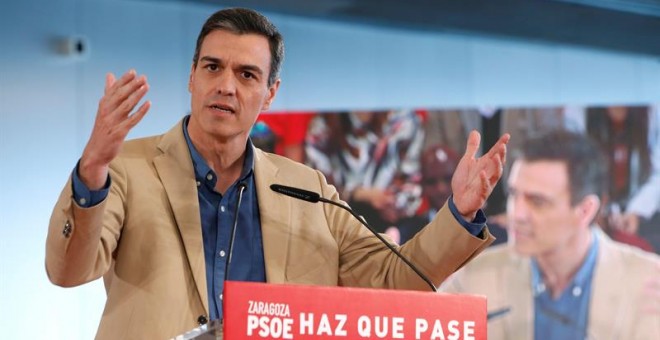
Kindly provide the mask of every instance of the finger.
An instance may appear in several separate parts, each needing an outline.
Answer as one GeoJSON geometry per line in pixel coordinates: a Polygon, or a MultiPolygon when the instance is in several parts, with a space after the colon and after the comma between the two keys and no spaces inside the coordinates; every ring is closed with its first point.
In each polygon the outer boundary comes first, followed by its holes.
{"type": "Polygon", "coordinates": [[[147,100],[146,102],[142,103],[137,111],[129,117],[129,119],[131,127],[132,127],[138,124],[147,113],[151,107],[151,101],[147,100]]]}
{"type": "Polygon", "coordinates": [[[107,92],[107,94],[111,95],[115,95],[119,89],[120,89],[127,84],[128,84],[132,81],[137,77],[137,73],[134,69],[130,69],[130,70],[123,74],[120,78],[113,82],[112,86],[111,86],[107,92]]]}
{"type": "Polygon", "coordinates": [[[498,140],[490,149],[485,155],[487,157],[491,157],[494,155],[498,155],[502,158],[505,158],[506,154],[506,145],[510,139],[510,135],[507,133],[503,134],[498,140]]]}
{"type": "Polygon", "coordinates": [[[135,70],[130,70],[124,74],[117,80],[113,73],[108,73],[106,76],[104,95],[99,102],[99,111],[108,113],[109,112],[113,112],[116,108],[121,99],[117,99],[117,92],[124,86],[129,82],[135,78],[135,70]]]}
{"type": "Polygon", "coordinates": [[[492,186],[488,179],[488,177],[485,171],[483,169],[480,173],[481,189],[481,193],[480,191],[481,198],[485,200],[489,196],[491,191],[492,191],[492,186]]]}
{"type": "Polygon", "coordinates": [[[508,150],[507,145],[510,139],[510,134],[507,133],[502,136],[498,142],[498,144],[502,145],[503,149],[503,150],[501,158],[501,164],[503,167],[506,163],[507,156],[507,152],[508,150]]]}
{"type": "Polygon", "coordinates": [[[116,110],[119,110],[118,114],[122,119],[127,118],[146,94],[149,88],[149,84],[145,84],[140,87],[129,93],[128,97],[126,98],[117,105],[116,110]]]}
{"type": "Polygon", "coordinates": [[[474,159],[479,149],[481,136],[480,135],[476,130],[472,130],[469,134],[465,153],[463,157],[468,157],[466,158],[474,159]]]}
{"type": "Polygon", "coordinates": [[[139,123],[146,114],[150,108],[151,107],[151,103],[150,101],[146,101],[139,107],[137,111],[128,118],[128,124],[130,128],[132,128],[139,123]]]}
{"type": "Polygon", "coordinates": [[[115,89],[126,84],[134,79],[137,75],[136,71],[133,69],[131,69],[126,72],[118,79],[116,81],[113,85],[114,85],[114,89],[115,89]]]}
{"type": "Polygon", "coordinates": [[[137,111],[121,122],[117,125],[117,129],[124,132],[124,136],[128,134],[128,132],[140,122],[146,114],[151,106],[151,101],[146,101],[139,107],[137,111]]]}
{"type": "Polygon", "coordinates": [[[500,179],[503,173],[503,159],[498,158],[494,158],[491,163],[492,165],[492,171],[490,171],[491,175],[489,177],[490,184],[493,185],[500,179]]]}
{"type": "Polygon", "coordinates": [[[115,83],[116,79],[113,73],[108,73],[106,74],[105,83],[104,94],[106,94],[107,95],[110,89],[113,85],[115,83]]]}
{"type": "Polygon", "coordinates": [[[119,88],[114,92],[102,99],[103,103],[104,111],[107,111],[114,121],[118,123],[127,117],[143,97],[149,88],[145,76],[142,76],[119,88]]]}
{"type": "Polygon", "coordinates": [[[505,134],[501,136],[497,143],[498,144],[504,144],[504,145],[508,144],[509,141],[511,137],[509,133],[505,133],[505,134]]]}
{"type": "Polygon", "coordinates": [[[142,76],[135,78],[130,82],[120,87],[113,93],[108,102],[113,111],[118,110],[117,113],[127,117],[144,95],[148,87],[146,76],[142,75],[142,76]]]}

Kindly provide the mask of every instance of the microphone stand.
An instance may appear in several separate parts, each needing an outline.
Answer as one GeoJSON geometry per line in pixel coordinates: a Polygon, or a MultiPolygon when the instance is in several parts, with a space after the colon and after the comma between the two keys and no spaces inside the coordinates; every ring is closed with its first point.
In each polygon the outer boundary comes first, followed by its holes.
{"type": "MultiPolygon", "coordinates": [[[[237,189],[238,191],[238,197],[236,206],[234,210],[234,219],[231,231],[229,244],[228,251],[227,264],[226,262],[224,277],[225,281],[229,280],[228,279],[229,271],[229,267],[231,263],[233,252],[233,248],[234,244],[237,225],[238,221],[240,205],[242,201],[243,193],[247,186],[244,182],[240,182],[237,189]]],[[[224,284],[223,289],[224,291],[224,284]]]]}
{"type": "Polygon", "coordinates": [[[398,257],[406,264],[423,280],[427,283],[433,292],[437,292],[437,289],[427,276],[422,273],[413,263],[406,258],[391,244],[384,239],[382,235],[377,232],[368,224],[364,218],[353,211],[350,207],[322,197],[317,193],[297,188],[280,185],[276,184],[272,184],[270,187],[273,191],[292,197],[314,203],[319,202],[328,203],[341,208],[349,212],[353,216],[373,234],[393,252],[398,257]]]}

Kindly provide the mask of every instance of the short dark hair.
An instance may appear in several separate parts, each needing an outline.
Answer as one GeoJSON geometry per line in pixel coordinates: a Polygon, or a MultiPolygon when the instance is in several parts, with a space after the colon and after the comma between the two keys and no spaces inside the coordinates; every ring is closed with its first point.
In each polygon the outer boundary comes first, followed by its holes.
{"type": "Polygon", "coordinates": [[[273,24],[263,15],[251,9],[239,8],[228,8],[216,12],[209,17],[204,24],[198,36],[195,51],[193,58],[193,64],[195,68],[198,62],[200,49],[204,39],[210,33],[215,30],[223,30],[238,34],[257,34],[266,37],[269,42],[271,57],[270,70],[268,78],[268,86],[273,85],[279,75],[280,68],[284,57],[284,42],[282,36],[274,24],[273,24]]]}
{"type": "Polygon", "coordinates": [[[559,161],[566,164],[571,200],[571,205],[575,205],[588,195],[595,194],[602,200],[608,172],[605,158],[597,144],[590,138],[583,134],[562,130],[551,130],[530,137],[522,146],[515,158],[521,160],[529,162],[540,161],[559,161]]]}

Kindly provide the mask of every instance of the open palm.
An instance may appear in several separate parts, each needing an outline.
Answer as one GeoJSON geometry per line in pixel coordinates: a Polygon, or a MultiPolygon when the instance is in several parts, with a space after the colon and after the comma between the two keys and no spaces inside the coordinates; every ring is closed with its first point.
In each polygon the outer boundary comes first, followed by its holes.
{"type": "Polygon", "coordinates": [[[510,138],[510,134],[504,134],[490,150],[484,155],[478,158],[476,156],[480,144],[481,136],[477,131],[472,131],[469,136],[465,153],[461,159],[453,175],[451,184],[453,195],[454,203],[459,213],[468,221],[472,221],[476,215],[476,213],[485,203],[503,172],[503,168],[506,158],[506,145],[510,138]]]}

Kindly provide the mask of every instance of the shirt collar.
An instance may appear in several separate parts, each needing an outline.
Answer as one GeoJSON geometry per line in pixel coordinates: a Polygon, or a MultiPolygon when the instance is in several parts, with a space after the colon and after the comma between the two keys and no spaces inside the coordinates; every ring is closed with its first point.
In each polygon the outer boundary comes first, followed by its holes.
{"type": "MultiPolygon", "coordinates": [[[[217,176],[213,170],[209,167],[207,163],[201,155],[196,149],[191,140],[187,129],[190,116],[189,114],[184,118],[183,125],[183,133],[192,159],[196,177],[199,180],[203,179],[209,183],[214,188],[217,181],[217,176]]],[[[250,138],[247,139],[245,158],[239,181],[245,180],[253,171],[254,163],[254,155],[253,144],[250,138]]]]}
{"type": "MultiPolygon", "coordinates": [[[[597,234],[592,230],[590,230],[592,240],[586,258],[576,273],[571,283],[568,287],[571,291],[572,295],[576,296],[576,297],[581,295],[585,288],[590,282],[597,258],[598,249],[597,234]]],[[[532,284],[534,296],[538,296],[546,291],[546,287],[536,260],[532,260],[532,284]]]]}

